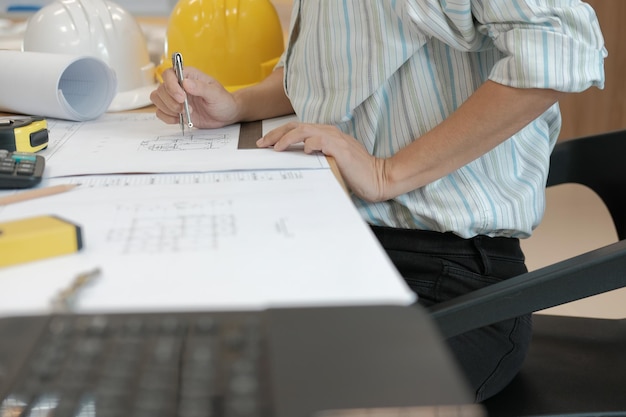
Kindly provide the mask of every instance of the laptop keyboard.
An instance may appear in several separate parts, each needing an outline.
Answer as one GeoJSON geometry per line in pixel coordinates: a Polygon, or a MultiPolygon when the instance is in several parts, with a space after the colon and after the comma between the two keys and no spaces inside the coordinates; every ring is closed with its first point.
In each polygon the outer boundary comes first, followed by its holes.
{"type": "Polygon", "coordinates": [[[425,312],[418,307],[386,306],[347,306],[343,307],[275,308],[253,311],[174,312],[40,315],[0,317],[0,417],[375,417],[423,417],[427,416],[484,417],[483,408],[471,403],[472,396],[425,312]]]}
{"type": "Polygon", "coordinates": [[[5,392],[0,392],[0,417],[34,416],[73,417],[156,417],[160,416],[199,417],[260,417],[269,415],[266,373],[263,368],[265,351],[263,316],[249,311],[217,314],[160,314],[56,316],[50,318],[33,351],[20,370],[14,384],[5,392]]]}

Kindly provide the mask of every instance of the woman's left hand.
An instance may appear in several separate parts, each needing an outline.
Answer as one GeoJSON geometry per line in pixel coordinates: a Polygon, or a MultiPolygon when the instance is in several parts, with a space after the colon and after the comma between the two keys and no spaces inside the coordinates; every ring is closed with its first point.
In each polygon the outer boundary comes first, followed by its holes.
{"type": "Polygon", "coordinates": [[[273,130],[257,141],[257,147],[268,147],[273,146],[275,151],[282,151],[295,144],[302,142],[304,146],[304,151],[309,154],[318,151],[335,159],[338,168],[343,179],[350,190],[359,197],[372,202],[385,200],[385,160],[373,156],[353,137],[342,132],[334,126],[317,124],[310,124],[295,122],[291,122],[273,130]]]}

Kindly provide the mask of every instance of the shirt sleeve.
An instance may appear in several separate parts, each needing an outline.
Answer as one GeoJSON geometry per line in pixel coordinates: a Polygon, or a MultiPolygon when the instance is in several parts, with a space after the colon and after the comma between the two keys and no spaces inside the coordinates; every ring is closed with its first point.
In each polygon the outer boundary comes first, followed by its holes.
{"type": "Polygon", "coordinates": [[[595,11],[588,4],[578,1],[563,0],[541,1],[494,1],[475,1],[473,11],[475,17],[478,22],[478,30],[493,40],[494,46],[505,54],[504,58],[498,61],[492,69],[489,78],[493,81],[514,87],[527,88],[549,88],[566,92],[580,92],[592,86],[604,88],[604,58],[608,55],[595,11]]]}
{"type": "Polygon", "coordinates": [[[503,85],[521,88],[549,88],[567,92],[580,92],[592,86],[604,88],[604,58],[608,55],[595,11],[587,4],[578,0],[405,0],[402,12],[420,32],[438,39],[456,49],[475,52],[494,47],[501,52],[502,58],[494,63],[488,78],[503,85]]]}

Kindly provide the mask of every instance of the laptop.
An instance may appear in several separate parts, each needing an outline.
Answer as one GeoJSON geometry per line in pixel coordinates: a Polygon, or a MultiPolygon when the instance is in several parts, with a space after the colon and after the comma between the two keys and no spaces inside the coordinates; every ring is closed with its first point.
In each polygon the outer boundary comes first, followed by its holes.
{"type": "Polygon", "coordinates": [[[342,307],[271,308],[259,311],[239,311],[79,314],[9,317],[0,320],[0,416],[78,416],[82,417],[147,416],[213,417],[246,416],[270,417],[451,416],[479,417],[485,415],[481,406],[473,404],[467,384],[426,312],[418,306],[348,306],[342,307]]]}

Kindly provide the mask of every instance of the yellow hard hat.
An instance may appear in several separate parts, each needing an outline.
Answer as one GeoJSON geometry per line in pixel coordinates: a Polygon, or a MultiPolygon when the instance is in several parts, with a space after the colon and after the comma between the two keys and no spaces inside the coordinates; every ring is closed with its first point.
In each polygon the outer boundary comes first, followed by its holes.
{"type": "Polygon", "coordinates": [[[171,66],[171,54],[177,52],[182,54],[185,66],[193,66],[215,78],[230,91],[258,83],[272,71],[284,49],[283,33],[279,17],[272,3],[268,0],[179,0],[173,9],[168,22],[164,52],[157,70],[159,79],[164,70],[171,66]]]}

